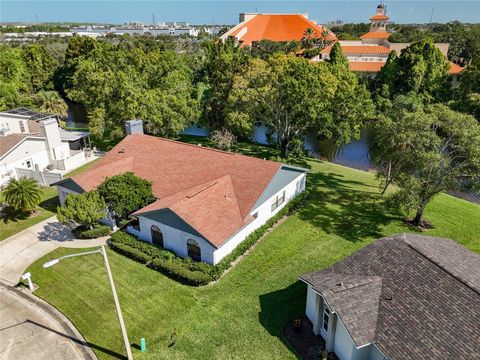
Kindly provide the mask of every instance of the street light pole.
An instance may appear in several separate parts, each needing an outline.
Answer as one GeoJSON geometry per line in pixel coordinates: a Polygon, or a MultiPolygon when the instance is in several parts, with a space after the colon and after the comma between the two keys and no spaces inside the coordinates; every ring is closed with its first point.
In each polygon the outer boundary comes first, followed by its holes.
{"type": "Polygon", "coordinates": [[[107,272],[113,296],[117,314],[121,329],[128,360],[133,360],[133,356],[131,350],[129,341],[119,301],[108,260],[107,254],[104,246],[102,245],[98,250],[90,251],[79,253],[66,255],[49,261],[43,264],[44,269],[50,267],[58,263],[62,260],[67,258],[86,255],[100,253],[103,255],[104,262],[107,272]]]}

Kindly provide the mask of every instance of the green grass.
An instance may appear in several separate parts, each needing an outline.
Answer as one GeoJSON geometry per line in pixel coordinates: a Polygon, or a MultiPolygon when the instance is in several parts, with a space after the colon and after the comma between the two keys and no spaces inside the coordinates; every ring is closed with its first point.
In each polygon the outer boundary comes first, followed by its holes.
{"type": "MultiPolygon", "coordinates": [[[[57,191],[55,187],[42,187],[42,201],[37,207],[35,212],[31,214],[15,211],[11,208],[6,208],[6,214],[0,220],[0,241],[4,240],[9,237],[27,228],[47,219],[56,214],[57,208],[59,204],[58,195],[57,191]]],[[[97,159],[78,168],[64,175],[64,179],[78,174],[90,168],[99,159],[97,159]]],[[[4,202],[3,191],[0,194],[0,201],[4,202]]]]}
{"type": "MultiPolygon", "coordinates": [[[[141,336],[147,339],[147,352],[143,354],[134,348],[134,358],[139,359],[290,359],[297,358],[281,337],[282,327],[290,320],[304,313],[306,287],[297,280],[299,275],[326,267],[347,256],[379,237],[405,231],[414,231],[403,223],[402,214],[383,208],[374,174],[350,169],[327,162],[310,161],[311,171],[307,179],[308,186],[313,190],[309,202],[274,230],[247,256],[215,284],[200,288],[185,286],[109,250],[109,256],[131,343],[138,344],[141,336]]],[[[91,345],[101,360],[121,357],[124,352],[122,340],[105,271],[99,255],[68,259],[50,269],[42,269],[41,264],[50,259],[73,251],[65,249],[58,249],[30,266],[33,279],[41,287],[35,292],[69,317],[91,345]]],[[[462,200],[441,194],[427,207],[426,217],[436,227],[425,234],[449,237],[463,244],[473,251],[480,252],[480,207],[462,200]]]]}

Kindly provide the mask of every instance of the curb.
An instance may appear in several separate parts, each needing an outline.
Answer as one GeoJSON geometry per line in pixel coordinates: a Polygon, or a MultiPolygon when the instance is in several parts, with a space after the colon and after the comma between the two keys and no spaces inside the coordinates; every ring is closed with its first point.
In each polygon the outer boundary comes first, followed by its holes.
{"type": "Polygon", "coordinates": [[[57,323],[64,333],[65,336],[71,340],[73,346],[82,359],[89,360],[97,360],[96,355],[80,333],[67,317],[54,307],[45,301],[36,296],[25,291],[19,290],[0,281],[0,288],[24,300],[37,307],[45,314],[57,323]]]}

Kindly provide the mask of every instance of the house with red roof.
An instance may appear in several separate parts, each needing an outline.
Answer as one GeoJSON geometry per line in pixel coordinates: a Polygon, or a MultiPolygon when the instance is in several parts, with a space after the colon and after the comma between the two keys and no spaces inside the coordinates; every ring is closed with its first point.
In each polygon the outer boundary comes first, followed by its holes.
{"type": "Polygon", "coordinates": [[[151,181],[155,201],[130,215],[138,220],[138,226],[129,226],[128,231],[140,239],[168,249],[183,257],[190,257],[195,260],[215,264],[227,255],[251,233],[279,211],[289,201],[305,189],[306,169],[275,162],[143,134],[143,129],[136,134],[132,122],[127,122],[127,136],[89,170],[56,184],[61,205],[69,194],[93,190],[101,184],[106,177],[132,172],[139,177],[151,181]]]}

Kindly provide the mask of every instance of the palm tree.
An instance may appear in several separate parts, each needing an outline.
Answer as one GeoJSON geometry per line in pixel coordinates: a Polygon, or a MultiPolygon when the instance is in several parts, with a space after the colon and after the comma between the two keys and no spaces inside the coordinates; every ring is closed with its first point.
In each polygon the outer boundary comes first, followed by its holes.
{"type": "Polygon", "coordinates": [[[315,38],[317,37],[317,35],[314,29],[310,27],[306,29],[305,30],[301,40],[301,44],[303,49],[310,49],[313,47],[315,38]]]}
{"type": "Polygon", "coordinates": [[[55,91],[44,91],[42,90],[36,94],[34,100],[36,107],[39,111],[59,115],[63,119],[67,118],[67,113],[68,107],[66,103],[59,94],[55,91]]]}
{"type": "Polygon", "coordinates": [[[328,28],[324,27],[323,28],[321,36],[315,39],[315,45],[322,49],[324,49],[329,46],[333,44],[335,42],[331,39],[329,39],[331,32],[328,28]]]}
{"type": "Polygon", "coordinates": [[[4,191],[5,201],[16,210],[31,212],[33,212],[42,199],[42,191],[37,183],[34,179],[20,178],[19,180],[11,179],[4,191]]]}

